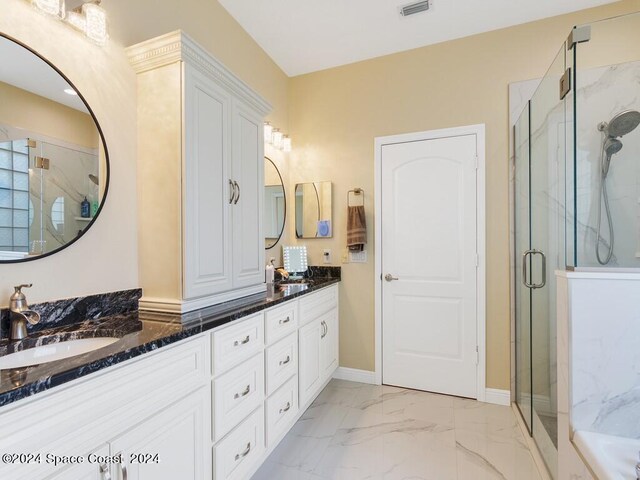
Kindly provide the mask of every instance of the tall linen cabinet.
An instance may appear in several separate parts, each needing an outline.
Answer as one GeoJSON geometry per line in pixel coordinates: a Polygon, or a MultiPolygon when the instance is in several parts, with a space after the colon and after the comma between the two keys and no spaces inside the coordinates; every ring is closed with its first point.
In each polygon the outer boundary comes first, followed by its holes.
{"type": "Polygon", "coordinates": [[[128,48],[129,59],[137,74],[138,94],[138,179],[139,273],[144,295],[141,300],[141,308],[163,311],[184,312],[264,291],[264,241],[262,217],[264,192],[263,119],[271,108],[268,103],[183,32],[176,31],[128,48]]]}

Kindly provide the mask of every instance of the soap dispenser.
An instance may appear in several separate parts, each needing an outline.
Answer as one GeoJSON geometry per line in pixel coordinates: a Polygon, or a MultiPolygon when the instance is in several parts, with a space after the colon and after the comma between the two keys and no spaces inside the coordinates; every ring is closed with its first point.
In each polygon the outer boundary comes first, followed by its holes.
{"type": "Polygon", "coordinates": [[[266,265],[265,270],[265,280],[267,284],[273,284],[274,280],[275,270],[275,268],[273,264],[273,259],[266,265]]]}

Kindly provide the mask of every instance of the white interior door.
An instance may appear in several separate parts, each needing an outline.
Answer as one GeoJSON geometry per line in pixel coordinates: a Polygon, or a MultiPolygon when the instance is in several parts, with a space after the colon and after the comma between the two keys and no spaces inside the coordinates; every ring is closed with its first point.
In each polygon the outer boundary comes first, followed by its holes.
{"type": "Polygon", "coordinates": [[[478,358],[477,341],[477,198],[476,194],[477,158],[477,134],[427,139],[382,145],[381,158],[382,306],[382,383],[423,390],[476,398],[478,358]]]}

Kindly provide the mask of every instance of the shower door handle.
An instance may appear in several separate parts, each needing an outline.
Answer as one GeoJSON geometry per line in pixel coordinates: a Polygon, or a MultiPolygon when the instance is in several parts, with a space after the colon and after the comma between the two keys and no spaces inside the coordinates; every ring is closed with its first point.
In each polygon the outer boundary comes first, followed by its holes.
{"type": "Polygon", "coordinates": [[[536,289],[543,288],[546,284],[546,256],[543,251],[532,249],[524,252],[522,259],[522,281],[524,285],[528,288],[532,289],[536,289]],[[540,255],[542,258],[542,282],[537,284],[533,283],[529,283],[527,277],[527,259],[532,255],[540,255]]]}

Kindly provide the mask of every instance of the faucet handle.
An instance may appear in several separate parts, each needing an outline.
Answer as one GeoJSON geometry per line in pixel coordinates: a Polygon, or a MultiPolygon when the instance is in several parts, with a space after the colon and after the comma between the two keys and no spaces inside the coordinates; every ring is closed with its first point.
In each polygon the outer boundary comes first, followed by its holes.
{"type": "Polygon", "coordinates": [[[14,286],[15,292],[19,294],[22,293],[21,290],[23,288],[30,288],[34,285],[31,283],[29,284],[23,284],[16,286],[14,286]]]}
{"type": "Polygon", "coordinates": [[[15,291],[10,298],[10,311],[21,312],[29,309],[27,302],[26,297],[22,291],[22,288],[28,288],[32,287],[32,284],[22,284],[14,287],[15,291]]]}

